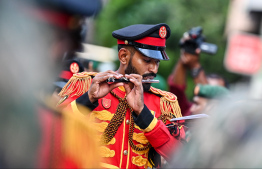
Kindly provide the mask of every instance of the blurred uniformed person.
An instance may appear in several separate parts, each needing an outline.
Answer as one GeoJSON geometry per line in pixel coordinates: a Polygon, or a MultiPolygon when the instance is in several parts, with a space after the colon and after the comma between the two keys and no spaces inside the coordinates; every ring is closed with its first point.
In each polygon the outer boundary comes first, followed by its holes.
{"type": "MultiPolygon", "coordinates": [[[[94,133],[90,124],[81,121],[81,115],[70,113],[72,112],[60,111],[54,108],[57,100],[52,100],[48,93],[45,91],[42,97],[43,105],[38,108],[38,111],[40,119],[42,138],[42,142],[40,145],[38,167],[43,168],[97,168],[99,164],[99,156],[96,149],[95,131],[94,133]]],[[[36,8],[31,8],[27,11],[33,14],[38,21],[45,22],[50,25],[54,33],[53,40],[50,44],[50,54],[52,62],[58,65],[62,65],[62,63],[68,62],[70,70],[64,71],[59,75],[64,79],[69,79],[73,74],[84,70],[83,67],[79,67],[79,63],[76,61],[72,62],[67,59],[71,59],[75,56],[74,52],[81,50],[81,33],[85,16],[92,16],[99,10],[101,1],[62,1],[54,3],[54,2],[48,0],[40,2],[36,8]]]]}
{"type": "Polygon", "coordinates": [[[86,122],[81,121],[81,117],[76,115],[72,116],[72,112],[61,112],[55,108],[56,102],[52,101],[51,97],[53,90],[53,84],[60,71],[62,60],[73,57],[75,51],[81,49],[81,33],[84,17],[95,15],[101,8],[101,1],[85,0],[40,0],[21,0],[7,1],[0,1],[0,45],[1,62],[0,70],[1,83],[0,91],[1,95],[0,112],[0,131],[1,135],[0,140],[0,168],[97,168],[99,159],[93,137],[95,137],[93,130],[86,122]]]}
{"type": "Polygon", "coordinates": [[[105,72],[95,73],[91,72],[75,74],[61,91],[60,95],[65,98],[60,103],[60,107],[67,109],[79,110],[76,102],[86,106],[93,110],[90,116],[96,120],[97,130],[101,133],[100,144],[100,152],[103,158],[102,167],[109,168],[136,168],[159,167],[160,158],[159,154],[168,161],[170,153],[177,148],[181,146],[180,138],[184,136],[183,127],[175,138],[170,134],[166,126],[171,118],[182,117],[176,96],[168,92],[152,87],[150,83],[142,83],[142,80],[152,80],[156,76],[159,66],[161,60],[169,60],[165,50],[166,40],[170,35],[170,27],[162,22],[162,24],[150,25],[141,24],[133,25],[117,30],[112,33],[113,37],[117,39],[119,49],[118,54],[120,65],[117,71],[113,71],[109,70],[105,72]],[[110,83],[106,82],[108,78],[112,78],[119,79],[123,78],[128,79],[128,82],[110,83]]]}
{"type": "Polygon", "coordinates": [[[217,103],[217,105],[212,110],[212,114],[207,118],[198,121],[192,124],[191,130],[192,132],[191,141],[184,147],[174,154],[172,162],[167,168],[261,168],[262,162],[260,146],[262,139],[261,130],[262,126],[261,101],[260,99],[252,99],[244,86],[242,88],[230,93],[230,97],[224,99],[217,103]]]}
{"type": "Polygon", "coordinates": [[[190,108],[190,112],[193,114],[199,114],[203,113],[212,114],[209,110],[215,106],[218,100],[219,100],[224,97],[227,97],[229,94],[229,90],[223,86],[213,85],[206,84],[206,85],[201,84],[197,84],[195,87],[194,92],[193,103],[191,107],[190,108]]]}

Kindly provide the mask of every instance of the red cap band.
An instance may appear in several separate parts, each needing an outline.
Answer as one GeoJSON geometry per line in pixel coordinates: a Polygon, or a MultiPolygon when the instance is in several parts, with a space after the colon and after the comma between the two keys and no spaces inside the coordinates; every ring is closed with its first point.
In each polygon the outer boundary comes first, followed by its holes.
{"type": "MultiPolygon", "coordinates": [[[[165,45],[166,39],[162,39],[153,37],[147,37],[137,40],[133,41],[135,42],[148,45],[155,46],[165,47],[165,45]]],[[[123,40],[119,40],[118,38],[117,43],[120,44],[125,44],[125,41],[123,40]]]]}

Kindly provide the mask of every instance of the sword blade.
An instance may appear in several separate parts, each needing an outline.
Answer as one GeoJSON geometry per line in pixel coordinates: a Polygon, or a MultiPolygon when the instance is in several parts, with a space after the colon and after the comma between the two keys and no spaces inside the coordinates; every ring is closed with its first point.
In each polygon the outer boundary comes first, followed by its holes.
{"type": "Polygon", "coordinates": [[[170,122],[173,122],[181,120],[186,120],[197,119],[202,118],[206,118],[210,117],[206,114],[196,114],[198,115],[193,115],[187,116],[176,118],[171,119],[170,122]]]}

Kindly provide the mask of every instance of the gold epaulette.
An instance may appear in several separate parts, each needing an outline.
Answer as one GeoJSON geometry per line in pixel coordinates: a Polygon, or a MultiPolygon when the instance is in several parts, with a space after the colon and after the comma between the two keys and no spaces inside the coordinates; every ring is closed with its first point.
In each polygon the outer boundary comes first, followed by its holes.
{"type": "Polygon", "coordinates": [[[177,97],[173,94],[169,92],[160,90],[160,89],[155,88],[151,86],[150,91],[155,94],[162,96],[160,99],[160,109],[162,114],[165,115],[170,116],[170,112],[171,113],[177,118],[182,116],[179,104],[178,103],[177,97]]]}
{"type": "Polygon", "coordinates": [[[76,96],[80,96],[87,92],[91,84],[92,78],[98,74],[97,72],[83,72],[81,73],[77,73],[72,76],[67,83],[63,88],[59,94],[59,96],[63,97],[68,96],[72,96],[70,97],[76,96]],[[73,95],[71,94],[74,93],[73,95]]]}

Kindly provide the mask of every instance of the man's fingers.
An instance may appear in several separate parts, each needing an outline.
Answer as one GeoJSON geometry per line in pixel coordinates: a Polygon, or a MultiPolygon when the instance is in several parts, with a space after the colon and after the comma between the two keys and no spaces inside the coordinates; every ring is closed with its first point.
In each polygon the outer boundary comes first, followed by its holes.
{"type": "Polygon", "coordinates": [[[127,77],[129,79],[135,79],[139,81],[142,81],[142,76],[138,74],[126,74],[125,77],[127,77]]]}
{"type": "Polygon", "coordinates": [[[117,79],[121,78],[122,76],[123,78],[123,75],[113,71],[107,71],[105,72],[104,72],[97,74],[93,80],[96,82],[100,83],[106,81],[108,78],[113,77],[117,79]]]}
{"type": "Polygon", "coordinates": [[[130,82],[134,83],[135,86],[138,86],[142,84],[142,76],[137,74],[132,74],[128,75],[124,75],[130,80],[130,82]]]}
{"type": "Polygon", "coordinates": [[[124,87],[126,91],[127,96],[131,91],[131,90],[130,86],[126,83],[124,83],[124,87]]]}

